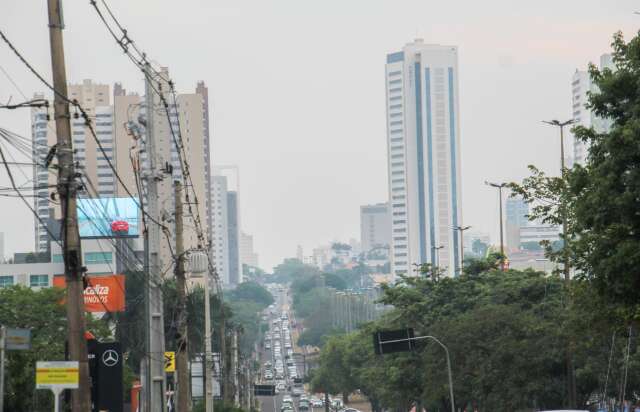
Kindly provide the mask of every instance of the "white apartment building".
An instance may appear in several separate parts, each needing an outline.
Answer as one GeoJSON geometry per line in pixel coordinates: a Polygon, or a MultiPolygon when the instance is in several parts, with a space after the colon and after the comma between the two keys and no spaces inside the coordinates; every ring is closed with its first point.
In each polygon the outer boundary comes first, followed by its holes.
{"type": "MultiPolygon", "coordinates": [[[[69,97],[77,100],[87,111],[94,127],[97,137],[104,149],[106,157],[99,148],[80,114],[71,107],[71,119],[73,146],[78,167],[87,186],[88,195],[103,197],[129,197],[125,187],[118,181],[107,161],[111,161],[128,190],[137,198],[138,192],[133,170],[131,156],[140,158],[141,174],[145,175],[148,168],[145,146],[144,127],[141,121],[146,118],[145,98],[135,93],[127,94],[120,84],[114,85],[113,104],[109,86],[84,80],[82,84],[70,85],[68,89],[69,97]],[[133,125],[138,128],[138,135],[134,136],[128,125],[133,125]]],[[[162,88],[166,100],[169,104],[169,120],[164,111],[164,106],[159,97],[154,95],[155,117],[155,136],[158,168],[165,170],[159,183],[158,200],[166,225],[171,226],[175,220],[169,218],[175,211],[173,183],[177,180],[182,181],[182,173],[173,135],[179,140],[182,135],[185,152],[185,159],[188,163],[193,185],[188,186],[198,201],[198,213],[207,241],[212,218],[208,197],[211,178],[208,106],[208,91],[203,82],[199,82],[195,93],[177,94],[175,103],[166,81],[162,88]]],[[[56,136],[52,113],[47,113],[47,109],[34,109],[32,111],[32,128],[33,152],[42,161],[56,141],[56,136]]],[[[59,208],[54,209],[49,196],[56,181],[55,174],[39,166],[34,166],[34,187],[38,195],[36,210],[41,219],[59,218],[59,208]]],[[[185,203],[185,249],[191,249],[206,246],[197,240],[194,221],[185,203]]],[[[50,245],[49,235],[36,217],[36,251],[45,252],[50,245]]],[[[161,235],[160,250],[160,259],[164,272],[171,274],[172,270],[166,269],[173,261],[170,248],[165,237],[161,235]]],[[[169,78],[168,68],[162,68],[163,78],[169,78]]],[[[193,194],[190,199],[192,209],[196,214],[193,194]]],[[[145,184],[143,180],[143,200],[146,204],[145,184]]]]}
{"type": "Polygon", "coordinates": [[[240,260],[242,265],[246,265],[254,267],[258,267],[258,261],[259,263],[258,254],[254,250],[254,245],[253,236],[241,231],[240,234],[239,250],[240,256],[240,260]]]}
{"type": "MultiPolygon", "coordinates": [[[[598,91],[596,87],[592,82],[588,70],[576,70],[572,77],[571,90],[572,88],[572,117],[576,124],[586,127],[592,127],[599,132],[606,132],[611,126],[611,121],[607,119],[603,119],[598,117],[586,106],[588,102],[588,92],[598,91]]],[[[573,164],[584,164],[588,151],[588,144],[573,138],[573,164]]],[[[600,56],[599,68],[600,70],[608,68],[613,70],[615,68],[611,54],[604,54],[600,56]]]]}
{"type": "Polygon", "coordinates": [[[239,246],[240,238],[240,232],[238,222],[238,213],[237,192],[229,190],[229,184],[226,176],[214,175],[212,179],[211,200],[214,226],[212,232],[212,257],[213,264],[220,278],[225,286],[232,286],[241,283],[243,278],[239,246]]]}
{"type": "MultiPolygon", "coordinates": [[[[79,112],[71,107],[71,126],[72,140],[78,172],[82,174],[84,182],[94,184],[86,188],[92,195],[107,196],[115,196],[115,179],[105,157],[93,138],[79,112]]],[[[32,150],[41,165],[35,165],[33,169],[34,188],[38,195],[36,209],[39,217],[44,221],[50,218],[58,218],[59,210],[55,209],[56,213],[52,213],[54,209],[49,194],[53,189],[57,178],[56,174],[46,169],[42,165],[51,147],[56,144],[56,133],[52,110],[44,108],[31,108],[32,126],[32,150]]],[[[109,85],[94,84],[91,80],[84,80],[82,84],[69,84],[67,93],[71,99],[76,99],[85,109],[93,122],[96,134],[109,160],[114,160],[113,111],[110,100],[109,85]]],[[[49,237],[41,222],[35,217],[35,251],[45,252],[49,246],[49,237]]],[[[44,98],[43,94],[35,94],[35,98],[44,98]]]]}
{"type": "Polygon", "coordinates": [[[389,247],[391,242],[391,222],[388,203],[380,203],[372,205],[362,205],[360,208],[360,231],[361,235],[360,239],[362,252],[366,253],[376,248],[380,248],[389,247]]]}
{"type": "Polygon", "coordinates": [[[460,257],[458,233],[452,228],[462,224],[461,201],[459,106],[458,100],[458,47],[428,44],[419,39],[407,45],[400,51],[387,55],[385,80],[386,86],[387,115],[388,179],[391,213],[391,266],[393,275],[413,273],[413,264],[430,263],[444,268],[450,276],[458,273],[460,257]],[[438,252],[434,248],[443,246],[438,252]]]}

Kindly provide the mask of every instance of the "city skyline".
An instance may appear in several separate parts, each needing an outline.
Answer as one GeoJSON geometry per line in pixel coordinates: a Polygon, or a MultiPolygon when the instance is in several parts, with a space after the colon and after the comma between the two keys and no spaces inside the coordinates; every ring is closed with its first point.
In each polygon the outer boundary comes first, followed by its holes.
{"type": "MultiPolygon", "coordinates": [[[[631,34],[639,22],[629,1],[606,6],[595,2],[580,2],[579,16],[574,15],[576,2],[553,4],[557,15],[544,17],[549,29],[530,40],[528,35],[537,27],[541,15],[530,5],[515,11],[470,5],[443,19],[452,5],[441,5],[426,19],[417,17],[422,7],[413,2],[404,3],[416,8],[416,16],[392,25],[386,33],[376,33],[376,26],[397,12],[389,6],[375,3],[363,18],[360,33],[348,35],[348,19],[359,12],[358,3],[347,5],[334,20],[337,32],[324,39],[326,47],[313,47],[321,40],[307,32],[323,22],[312,13],[296,7],[289,11],[277,5],[271,10],[247,1],[217,9],[229,22],[220,24],[238,38],[228,45],[212,39],[210,57],[202,56],[202,64],[174,63],[160,46],[155,46],[157,58],[172,64],[173,77],[183,86],[204,78],[210,89],[214,162],[238,164],[244,170],[242,214],[247,231],[255,236],[256,248],[266,269],[293,253],[298,242],[309,248],[328,239],[356,237],[359,229],[358,206],[386,199],[386,171],[378,165],[385,162],[384,97],[379,89],[385,55],[418,35],[430,42],[459,45],[461,54],[462,172],[464,199],[475,199],[473,206],[463,205],[466,223],[497,237],[496,197],[481,184],[485,180],[517,180],[526,174],[525,164],[534,163],[551,173],[558,171],[557,134],[538,123],[545,118],[570,118],[571,103],[570,78],[574,71],[608,50],[612,34],[619,29],[631,34]],[[287,52],[291,45],[285,42],[271,51],[296,70],[283,72],[274,67],[260,66],[269,82],[256,83],[248,69],[249,63],[265,59],[262,51],[248,53],[239,45],[250,40],[253,33],[245,24],[239,32],[229,26],[246,17],[258,30],[265,11],[270,24],[282,22],[282,30],[268,35],[264,42],[292,41],[300,54],[294,59],[287,52]],[[322,87],[315,85],[309,90],[288,92],[279,98],[276,84],[299,83],[310,76],[309,69],[322,87]],[[349,175],[348,182],[320,179],[318,171],[329,161],[339,175],[349,175]],[[480,30],[490,18],[499,21],[498,29],[512,34],[501,39],[480,30]],[[288,109],[292,115],[284,123],[263,111],[270,104],[288,109]],[[302,239],[296,229],[302,225],[304,208],[312,215],[328,214],[333,218],[307,222],[302,239]],[[338,58],[364,63],[339,70],[330,64],[338,58]],[[314,115],[321,108],[330,110],[331,126],[325,126],[314,115]],[[480,148],[488,146],[495,148],[489,159],[475,156],[480,148]],[[285,204],[278,199],[291,190],[301,194],[285,204]],[[534,45],[524,53],[517,48],[527,38],[534,45]],[[247,101],[253,122],[242,122],[247,101]],[[246,147],[252,147],[256,155],[239,156],[246,147]],[[302,108],[290,103],[303,100],[310,106],[302,108]],[[234,57],[245,64],[224,65],[234,57]],[[290,38],[291,29],[300,30],[300,36],[290,38]],[[356,101],[360,111],[348,116],[356,101]],[[355,194],[351,188],[356,183],[362,190],[355,194]],[[534,79],[540,79],[535,88],[528,84],[534,79]],[[356,60],[351,51],[360,50],[356,60]],[[308,101],[310,92],[318,98],[308,101]],[[265,182],[279,182],[275,188],[265,182]],[[356,74],[363,77],[350,83],[356,74]],[[311,131],[305,124],[317,125],[311,131]],[[335,99],[342,92],[347,98],[335,99]],[[260,210],[250,207],[260,203],[260,210]]],[[[70,83],[91,77],[98,83],[120,82],[141,91],[140,75],[125,69],[126,62],[118,60],[119,50],[108,43],[107,34],[90,29],[87,9],[68,7],[65,11],[69,28],[66,32],[70,83]],[[79,58],[85,50],[77,46],[86,40],[85,33],[99,51],[94,59],[79,58]]],[[[47,69],[49,61],[37,53],[47,47],[45,16],[31,4],[9,4],[10,13],[33,15],[29,37],[16,22],[7,21],[6,32],[20,38],[19,45],[28,48],[36,66],[47,69]]],[[[180,36],[164,35],[153,27],[138,29],[141,44],[152,44],[158,39],[175,52],[181,42],[198,40],[207,26],[197,15],[180,36]]],[[[15,241],[7,245],[7,253],[33,245],[32,235],[26,235],[12,222],[30,218],[28,212],[17,209],[1,222],[15,241]]],[[[27,96],[42,89],[3,49],[2,66],[27,96]]],[[[4,112],[0,118],[8,128],[28,137],[28,113],[17,113],[12,119],[4,112]]],[[[115,1],[123,19],[130,22],[141,20],[144,4],[128,5],[115,1]]],[[[20,93],[1,75],[0,101],[20,93]]],[[[339,8],[336,2],[310,9],[325,17],[339,8]]],[[[178,13],[193,11],[196,3],[188,3],[178,13]]]]}

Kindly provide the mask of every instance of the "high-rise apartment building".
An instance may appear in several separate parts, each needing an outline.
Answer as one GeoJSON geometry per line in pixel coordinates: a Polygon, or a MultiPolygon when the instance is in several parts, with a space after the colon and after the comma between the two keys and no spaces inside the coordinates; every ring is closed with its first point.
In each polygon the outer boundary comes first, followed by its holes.
{"type": "Polygon", "coordinates": [[[387,55],[386,70],[387,136],[392,249],[391,253],[392,271],[394,275],[413,272],[413,264],[427,263],[438,264],[451,276],[459,272],[460,255],[458,233],[452,228],[462,224],[461,201],[459,104],[458,99],[458,58],[457,47],[428,44],[419,39],[407,45],[400,51],[387,55]]]}
{"type": "MultiPolygon", "coordinates": [[[[588,93],[597,91],[596,87],[592,82],[588,71],[584,70],[576,70],[572,77],[571,90],[572,88],[572,116],[577,125],[587,127],[592,127],[598,132],[607,132],[611,126],[611,121],[597,116],[586,106],[588,102],[588,93]]],[[[580,141],[574,138],[573,143],[573,164],[584,164],[588,151],[588,143],[580,141]]],[[[604,54],[600,56],[599,69],[602,70],[606,68],[613,70],[615,67],[611,54],[604,54]]]]}
{"type": "MultiPolygon", "coordinates": [[[[119,197],[138,196],[138,188],[131,159],[140,158],[140,175],[148,175],[148,166],[144,132],[147,116],[144,97],[134,93],[129,93],[119,84],[114,85],[113,104],[108,85],[95,84],[90,80],[85,80],[81,85],[69,85],[69,97],[77,100],[86,110],[93,123],[97,138],[107,156],[102,153],[82,118],[76,116],[72,107],[72,133],[75,156],[86,190],[78,196],[119,197]],[[118,180],[107,162],[112,163],[125,186],[118,180]]],[[[184,149],[183,158],[189,166],[191,181],[182,183],[190,190],[190,205],[194,214],[198,215],[205,234],[204,242],[200,241],[196,234],[194,218],[185,203],[184,232],[186,249],[205,247],[211,220],[207,185],[210,180],[210,150],[207,107],[207,89],[202,82],[198,83],[196,93],[176,94],[175,103],[167,81],[162,80],[165,101],[169,103],[169,117],[165,113],[164,105],[159,96],[154,94],[154,133],[156,145],[156,163],[159,169],[158,200],[163,218],[173,237],[172,220],[168,218],[175,212],[173,182],[183,180],[181,165],[175,142],[182,138],[184,149]]],[[[42,160],[56,141],[55,127],[51,116],[47,116],[46,109],[32,109],[33,152],[42,160]]],[[[34,166],[34,186],[39,194],[49,194],[57,176],[39,166],[34,166]]],[[[165,272],[172,273],[168,268],[173,264],[170,247],[165,237],[161,235],[160,250],[160,260],[165,272]]],[[[52,213],[53,209],[47,196],[40,196],[36,210],[44,222],[49,218],[60,218],[52,213]]],[[[36,250],[45,251],[48,246],[49,236],[36,218],[36,250]]],[[[142,185],[143,203],[147,203],[144,179],[142,185]]],[[[163,79],[169,78],[168,69],[162,68],[163,79]]]]}
{"type": "Polygon", "coordinates": [[[240,234],[240,260],[242,265],[247,265],[253,267],[258,267],[259,263],[258,255],[254,249],[254,245],[253,236],[241,231],[240,234]]]}
{"type": "Polygon", "coordinates": [[[366,253],[376,248],[389,247],[391,242],[391,222],[388,203],[380,203],[372,205],[364,205],[360,207],[360,230],[361,235],[360,239],[362,251],[366,253]]]}
{"type": "Polygon", "coordinates": [[[214,226],[212,232],[212,259],[215,267],[224,285],[229,286],[237,285],[242,282],[242,273],[239,247],[240,237],[238,203],[237,192],[229,189],[228,177],[215,174],[212,178],[211,201],[214,226]]]}
{"type": "MultiPolygon", "coordinates": [[[[106,157],[99,148],[79,112],[75,108],[71,108],[71,126],[72,140],[78,172],[82,174],[82,181],[85,185],[85,190],[78,194],[105,197],[115,195],[115,176],[107,162],[107,158],[115,163],[115,155],[116,147],[113,132],[113,109],[108,85],[96,84],[89,80],[84,80],[82,84],[69,84],[68,89],[69,98],[77,100],[92,120],[97,138],[104,150],[106,157]]],[[[59,218],[59,210],[55,209],[49,195],[57,181],[57,176],[42,166],[49,150],[56,144],[56,133],[52,110],[50,114],[46,108],[33,108],[31,113],[32,121],[32,150],[40,165],[34,165],[33,176],[34,187],[38,195],[36,212],[43,222],[50,218],[59,218]]],[[[35,217],[36,251],[43,252],[48,250],[50,240],[45,228],[38,218],[35,217]]],[[[36,94],[37,99],[45,96],[36,94]]]]}

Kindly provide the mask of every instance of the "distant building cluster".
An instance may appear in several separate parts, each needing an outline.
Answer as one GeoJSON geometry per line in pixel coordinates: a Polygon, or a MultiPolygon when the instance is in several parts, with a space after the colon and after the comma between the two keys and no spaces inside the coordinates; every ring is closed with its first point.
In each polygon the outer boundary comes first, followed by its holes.
{"type": "MultiPolygon", "coordinates": [[[[146,179],[151,173],[146,147],[147,110],[145,96],[129,92],[118,82],[112,87],[85,79],[82,83],[68,85],[69,98],[74,99],[86,110],[95,132],[95,138],[80,113],[71,108],[71,129],[74,157],[82,186],[78,196],[78,212],[84,264],[91,274],[114,274],[143,269],[144,251],[142,216],[137,204],[147,205],[146,179]]],[[[168,107],[155,95],[154,133],[155,137],[158,193],[162,224],[169,229],[161,235],[160,248],[161,276],[173,276],[173,254],[175,247],[174,213],[175,209],[174,181],[183,181],[180,156],[189,164],[191,180],[182,184],[189,186],[191,204],[184,199],[184,248],[190,251],[202,246],[197,237],[195,219],[189,210],[190,206],[199,219],[211,246],[211,260],[224,285],[230,287],[243,281],[242,265],[258,266],[258,256],[253,249],[253,237],[241,231],[238,187],[230,188],[224,172],[228,169],[212,167],[208,91],[204,82],[199,82],[192,93],[177,93],[174,100],[168,84],[162,88],[168,107]],[[181,137],[184,142],[184,153],[177,152],[175,141],[181,137]],[[194,205],[195,197],[198,201],[198,213],[194,205]]],[[[19,284],[34,286],[52,286],[54,277],[64,274],[62,256],[59,245],[61,212],[56,199],[55,187],[57,176],[46,167],[45,161],[57,139],[52,110],[42,106],[31,110],[32,151],[37,163],[33,168],[33,188],[36,195],[34,252],[17,253],[0,266],[0,286],[19,284]]],[[[0,260],[5,261],[3,240],[0,236],[0,260]]],[[[168,68],[162,68],[163,78],[169,79],[168,68]]],[[[35,98],[44,99],[44,95],[36,93],[35,98]]]]}

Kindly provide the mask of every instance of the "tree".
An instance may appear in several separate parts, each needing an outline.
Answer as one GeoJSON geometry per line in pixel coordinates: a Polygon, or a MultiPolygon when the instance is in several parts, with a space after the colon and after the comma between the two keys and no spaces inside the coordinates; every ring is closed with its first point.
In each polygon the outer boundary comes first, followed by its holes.
{"type": "MultiPolygon", "coordinates": [[[[523,410],[556,409],[564,404],[566,377],[564,367],[565,353],[563,344],[570,335],[575,341],[575,363],[580,407],[585,408],[590,400],[602,398],[604,370],[623,370],[629,330],[625,320],[630,315],[614,303],[598,295],[588,281],[576,281],[572,290],[567,289],[560,278],[531,270],[496,270],[501,257],[497,253],[490,262],[480,260],[475,271],[455,278],[440,276],[403,277],[396,285],[385,287],[381,302],[394,308],[375,323],[364,325],[356,333],[331,337],[321,349],[320,368],[336,369],[335,381],[341,386],[345,375],[350,383],[339,392],[358,388],[371,400],[373,411],[382,408],[408,410],[417,401],[429,410],[450,410],[445,360],[442,347],[422,340],[415,352],[374,356],[371,336],[374,331],[413,327],[417,335],[428,334],[436,336],[449,348],[451,354],[457,407],[484,410],[523,410]],[[565,304],[570,293],[576,303],[567,308],[565,304]],[[614,332],[617,338],[612,348],[611,343],[614,332]]],[[[632,350],[629,360],[628,393],[633,393],[640,384],[640,371],[631,367],[640,364],[640,352],[632,350]]],[[[623,375],[610,376],[606,393],[614,398],[622,383],[623,375]]],[[[423,269],[429,275],[432,269],[426,265],[423,269]]],[[[635,348],[636,337],[632,333],[631,342],[635,348]]]]}
{"type": "MultiPolygon", "coordinates": [[[[8,351],[7,356],[5,398],[5,410],[18,412],[37,411],[50,411],[53,406],[53,398],[48,391],[35,391],[35,362],[43,360],[64,360],[64,348],[67,326],[65,306],[60,303],[64,298],[64,290],[59,288],[44,288],[37,290],[18,285],[0,289],[0,324],[12,328],[27,328],[31,330],[31,350],[23,351],[8,351]]],[[[88,330],[92,332],[96,337],[101,338],[108,336],[109,332],[106,322],[95,320],[89,313],[87,317],[88,330]]]]}
{"type": "Polygon", "coordinates": [[[474,239],[472,243],[472,252],[476,255],[482,257],[484,257],[488,251],[489,245],[483,242],[479,239],[474,239]]]}
{"type": "Polygon", "coordinates": [[[274,302],[274,298],[269,291],[258,283],[251,281],[240,283],[234,290],[231,291],[230,296],[233,300],[244,300],[253,302],[266,308],[274,302]]]}
{"type": "Polygon", "coordinates": [[[276,283],[288,283],[292,281],[296,278],[303,277],[320,273],[320,272],[315,266],[307,265],[298,259],[294,258],[287,258],[280,264],[274,268],[274,272],[270,280],[276,283]]]}
{"type": "MultiPolygon", "coordinates": [[[[592,282],[603,295],[627,305],[640,305],[640,294],[630,292],[640,290],[640,222],[637,201],[640,195],[640,91],[637,86],[640,81],[640,37],[636,36],[626,44],[621,33],[617,33],[613,40],[613,60],[616,70],[607,69],[599,70],[594,66],[590,66],[590,75],[596,90],[589,93],[588,106],[596,115],[610,123],[610,130],[605,132],[593,128],[575,127],[573,131],[575,137],[589,145],[588,154],[584,165],[575,165],[571,170],[565,170],[565,179],[548,177],[531,165],[532,174],[519,185],[511,185],[515,192],[526,196],[526,200],[534,205],[532,216],[559,225],[559,205],[566,205],[568,220],[566,246],[577,275],[592,282]]],[[[549,246],[548,253],[552,259],[557,259],[562,251],[553,251],[549,246]]]]}

